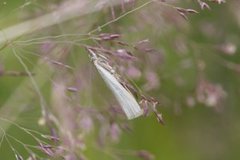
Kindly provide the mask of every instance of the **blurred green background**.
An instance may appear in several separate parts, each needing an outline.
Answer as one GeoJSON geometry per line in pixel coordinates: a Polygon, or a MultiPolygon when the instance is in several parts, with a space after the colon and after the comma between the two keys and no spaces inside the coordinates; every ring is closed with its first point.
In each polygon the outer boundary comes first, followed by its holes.
{"type": "MultiPolygon", "coordinates": [[[[157,65],[151,66],[147,60],[139,63],[139,68],[142,68],[142,77],[133,81],[142,89],[146,81],[144,77],[147,71],[152,69],[158,74],[159,87],[145,92],[160,101],[159,111],[163,114],[166,124],[163,126],[158,123],[154,115],[139,118],[128,122],[132,127],[132,132],[123,131],[119,143],[109,145],[106,150],[113,152],[110,147],[120,149],[123,153],[128,152],[122,159],[132,160],[140,158],[129,156],[128,151],[146,150],[153,154],[157,160],[217,160],[236,159],[240,158],[239,148],[240,144],[240,125],[239,107],[240,81],[239,77],[240,65],[239,49],[240,21],[240,3],[236,0],[221,4],[209,2],[211,9],[201,10],[197,3],[192,1],[185,1],[181,3],[172,3],[172,5],[199,10],[199,14],[190,14],[187,21],[172,8],[168,6],[156,3],[151,4],[140,9],[103,28],[102,32],[121,33],[124,41],[131,44],[144,39],[149,39],[153,48],[161,53],[162,59],[157,65]],[[197,99],[200,78],[209,84],[218,85],[224,90],[224,96],[220,98],[216,105],[210,107],[197,99]]],[[[1,118],[0,123],[2,128],[1,136],[5,132],[26,144],[37,145],[33,138],[11,123],[3,119],[10,119],[23,126],[44,133],[48,133],[47,127],[38,125],[41,114],[39,96],[33,88],[29,77],[21,76],[1,75],[1,71],[8,71],[25,72],[24,68],[14,54],[14,52],[21,56],[25,64],[35,73],[34,77],[48,106],[51,102],[51,87],[55,77],[62,71],[58,69],[51,70],[43,63],[37,63],[41,56],[41,44],[34,44],[30,43],[15,43],[2,48],[0,52],[0,114],[1,118]]],[[[55,0],[50,2],[33,0],[29,1],[0,1],[0,26],[1,30],[7,27],[44,14],[64,2],[55,0]]],[[[108,8],[98,12],[68,21],[21,37],[17,40],[22,41],[50,35],[55,35],[80,33],[85,34],[98,26],[111,20],[112,16],[108,8]]],[[[105,86],[97,86],[103,85],[102,80],[95,72],[84,50],[77,45],[71,47],[71,53],[65,62],[74,68],[74,72],[84,74],[81,70],[87,69],[87,75],[91,77],[91,84],[97,76],[97,84],[92,84],[90,89],[84,88],[90,92],[82,94],[81,103],[87,106],[93,104],[95,99],[99,100],[104,95],[98,96],[103,92],[98,89],[103,89],[107,96],[111,95],[105,86]]],[[[115,159],[106,153],[101,152],[92,146],[96,138],[97,128],[87,138],[85,156],[89,159],[115,159]]],[[[0,149],[0,160],[6,160],[16,159],[9,143],[3,139],[0,149]]],[[[8,136],[10,143],[27,160],[27,153],[22,146],[8,136]]],[[[63,43],[74,41],[69,37],[52,40],[58,42],[60,47],[66,47],[73,44],[63,43]]],[[[116,6],[116,15],[121,15],[120,7],[116,6]]],[[[140,6],[143,2],[136,1],[136,6],[140,6]]],[[[141,57],[141,53],[135,52],[136,56],[141,57]]],[[[212,96],[205,92],[203,96],[212,96]]],[[[82,43],[93,43],[88,40],[82,43]]],[[[125,10],[132,10],[130,6],[125,10]]],[[[43,156],[43,153],[38,153],[43,156]]]]}

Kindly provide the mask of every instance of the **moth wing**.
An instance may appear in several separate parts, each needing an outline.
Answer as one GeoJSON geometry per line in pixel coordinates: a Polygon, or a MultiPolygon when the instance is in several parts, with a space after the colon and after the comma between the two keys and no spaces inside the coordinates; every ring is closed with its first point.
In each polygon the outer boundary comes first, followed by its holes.
{"type": "Polygon", "coordinates": [[[107,85],[113,93],[120,104],[122,108],[128,119],[133,119],[143,114],[143,112],[136,100],[131,93],[126,90],[112,74],[108,71],[102,67],[96,62],[94,63],[101,76],[107,85]]]}

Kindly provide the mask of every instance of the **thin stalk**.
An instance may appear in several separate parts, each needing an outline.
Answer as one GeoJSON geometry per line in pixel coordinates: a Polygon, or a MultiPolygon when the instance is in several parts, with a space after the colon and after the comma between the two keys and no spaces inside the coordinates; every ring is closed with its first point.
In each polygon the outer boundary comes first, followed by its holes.
{"type": "Polygon", "coordinates": [[[107,0],[73,0],[72,2],[65,6],[61,6],[57,9],[56,10],[39,17],[14,25],[0,31],[0,45],[8,43],[17,38],[26,34],[27,34],[58,24],[62,23],[69,20],[95,12],[99,11],[104,7],[106,7],[106,3],[108,6],[110,3],[116,5],[121,3],[121,1],[119,0],[113,0],[115,1],[107,0]]]}

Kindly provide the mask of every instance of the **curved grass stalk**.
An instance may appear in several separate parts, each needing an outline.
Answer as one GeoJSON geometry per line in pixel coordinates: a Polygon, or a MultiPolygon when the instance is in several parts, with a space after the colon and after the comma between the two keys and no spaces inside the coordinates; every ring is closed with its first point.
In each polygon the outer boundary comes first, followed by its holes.
{"type": "MultiPolygon", "coordinates": [[[[98,0],[100,1],[92,0],[73,0],[70,6],[68,6],[65,8],[60,8],[52,12],[37,18],[32,19],[13,26],[7,28],[0,31],[0,45],[5,45],[17,38],[24,35],[29,34],[35,31],[61,23],[71,19],[75,18],[101,10],[102,8],[107,6],[105,4],[111,3],[116,5],[121,3],[121,0],[117,0],[113,2],[110,0],[98,0]]],[[[6,117],[12,121],[15,121],[20,113],[25,110],[25,109],[35,95],[29,90],[27,86],[32,83],[31,79],[26,78],[15,90],[10,97],[6,102],[0,109],[0,117],[6,117]]],[[[39,73],[35,77],[35,82],[40,89],[48,80],[49,76],[53,74],[53,71],[50,66],[40,59],[36,64],[33,70],[34,73],[39,73]],[[37,72],[41,69],[41,73],[37,72]]],[[[10,125],[11,124],[5,123],[0,125],[2,129],[7,130],[10,125]]],[[[57,54],[55,53],[51,53],[52,55],[57,54]]],[[[57,50],[53,52],[58,52],[57,50]]],[[[2,134],[0,132],[0,137],[2,134]]]]}
{"type": "MultiPolygon", "coordinates": [[[[32,84],[32,80],[28,78],[24,78],[26,79],[18,86],[5,103],[0,109],[0,117],[5,117],[11,121],[15,121],[21,112],[24,111],[33,98],[36,96],[27,86],[31,85],[32,84]]],[[[48,81],[49,77],[49,75],[52,75],[54,71],[44,60],[40,59],[35,66],[33,70],[33,72],[37,73],[34,78],[35,78],[35,82],[38,86],[38,88],[41,88],[48,81]],[[38,71],[41,70],[41,72],[38,71]]],[[[5,129],[6,131],[11,124],[7,123],[1,123],[1,128],[5,129]]],[[[50,54],[54,55],[60,52],[62,48],[57,48],[50,54]]],[[[2,135],[2,133],[0,133],[0,138],[2,135]]]]}
{"type": "Polygon", "coordinates": [[[121,0],[116,0],[113,2],[110,0],[97,0],[99,1],[93,0],[73,0],[72,3],[67,3],[72,5],[70,5],[65,7],[61,7],[50,13],[48,13],[42,16],[29,20],[26,21],[7,28],[0,31],[0,44],[4,44],[8,43],[17,38],[26,34],[29,34],[35,31],[37,31],[54,25],[59,24],[71,19],[86,15],[100,10],[104,7],[109,3],[113,4],[114,3],[116,5],[121,3],[121,0]]]}

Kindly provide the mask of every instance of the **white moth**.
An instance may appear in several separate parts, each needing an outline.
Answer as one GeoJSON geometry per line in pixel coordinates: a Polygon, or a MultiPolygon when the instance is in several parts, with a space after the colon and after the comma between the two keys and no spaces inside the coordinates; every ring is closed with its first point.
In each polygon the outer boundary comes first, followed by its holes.
{"type": "Polygon", "coordinates": [[[95,53],[90,49],[89,50],[92,55],[93,62],[101,76],[107,85],[113,93],[120,104],[122,108],[128,119],[133,119],[143,114],[143,110],[142,110],[134,97],[131,92],[124,88],[113,74],[114,73],[110,73],[114,71],[111,67],[105,64],[104,63],[105,59],[104,61],[103,57],[97,57],[95,53]],[[106,69],[106,68],[105,66],[109,67],[112,70],[106,69]]]}

